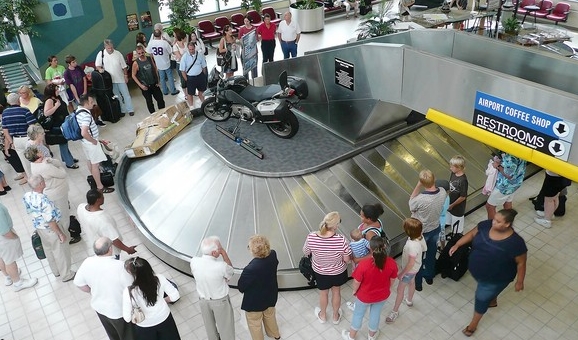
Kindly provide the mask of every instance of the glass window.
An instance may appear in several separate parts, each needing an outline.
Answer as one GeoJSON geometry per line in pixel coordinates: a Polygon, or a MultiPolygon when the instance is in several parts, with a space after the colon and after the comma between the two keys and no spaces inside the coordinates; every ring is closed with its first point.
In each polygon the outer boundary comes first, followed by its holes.
{"type": "MultiPolygon", "coordinates": [[[[199,12],[195,15],[201,16],[214,13],[225,10],[230,10],[241,7],[241,0],[229,0],[226,6],[223,1],[215,0],[205,0],[204,3],[199,6],[199,12]]],[[[164,6],[159,9],[160,17],[161,22],[169,22],[169,15],[171,12],[168,6],[164,6]]],[[[269,2],[273,0],[264,0],[263,3],[269,2]]]]}

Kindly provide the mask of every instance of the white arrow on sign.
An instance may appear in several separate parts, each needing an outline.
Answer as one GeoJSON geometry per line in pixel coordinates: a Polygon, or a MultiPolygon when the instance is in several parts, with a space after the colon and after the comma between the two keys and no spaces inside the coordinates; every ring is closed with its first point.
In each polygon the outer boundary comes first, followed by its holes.
{"type": "Polygon", "coordinates": [[[564,155],[565,151],[565,147],[560,141],[556,140],[549,142],[548,148],[551,154],[556,157],[560,157],[560,156],[564,155]]]}
{"type": "Polygon", "coordinates": [[[570,128],[566,122],[562,121],[558,121],[553,124],[553,130],[554,134],[560,138],[563,138],[567,136],[570,132],[570,128]]]}

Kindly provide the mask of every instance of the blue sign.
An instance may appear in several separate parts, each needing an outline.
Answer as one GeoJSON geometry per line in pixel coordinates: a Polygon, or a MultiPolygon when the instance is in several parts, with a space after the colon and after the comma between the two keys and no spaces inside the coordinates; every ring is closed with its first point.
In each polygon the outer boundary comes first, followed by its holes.
{"type": "Polygon", "coordinates": [[[479,111],[487,113],[525,128],[539,133],[545,135],[571,143],[575,129],[575,124],[564,120],[558,117],[547,114],[515,103],[510,102],[479,91],[477,91],[476,96],[475,109],[479,111]]]}

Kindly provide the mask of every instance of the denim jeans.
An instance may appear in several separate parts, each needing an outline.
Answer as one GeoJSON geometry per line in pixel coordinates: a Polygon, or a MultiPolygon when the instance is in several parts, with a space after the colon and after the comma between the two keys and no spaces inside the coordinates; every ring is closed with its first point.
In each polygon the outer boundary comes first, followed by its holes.
{"type": "Polygon", "coordinates": [[[508,286],[509,282],[490,282],[478,281],[476,290],[475,295],[475,304],[474,309],[477,313],[484,314],[487,310],[491,301],[494,299],[508,286]]]}
{"type": "Polygon", "coordinates": [[[435,277],[435,266],[437,246],[438,241],[441,228],[439,225],[437,228],[429,232],[424,233],[423,235],[427,246],[427,250],[424,255],[425,255],[422,261],[422,265],[416,276],[416,287],[422,287],[422,278],[424,277],[429,279],[435,277]]]}
{"type": "Polygon", "coordinates": [[[369,309],[368,329],[372,332],[378,331],[379,327],[380,317],[381,311],[386,301],[386,300],[374,303],[364,303],[356,299],[354,312],[353,313],[351,324],[351,329],[358,331],[361,327],[363,318],[367,309],[369,309]]]}
{"type": "Polygon", "coordinates": [[[170,94],[172,94],[176,92],[174,81],[173,71],[170,67],[169,69],[163,70],[158,69],[160,80],[160,82],[163,94],[165,95],[169,94],[169,90],[170,90],[170,94]],[[168,83],[168,89],[167,86],[167,81],[168,83]]]}
{"type": "Polygon", "coordinates": [[[62,161],[64,162],[66,166],[70,166],[74,165],[74,160],[72,155],[68,147],[68,143],[63,143],[65,144],[59,144],[59,149],[61,156],[62,161]]]}
{"type": "Polygon", "coordinates": [[[284,57],[284,59],[288,59],[291,55],[291,57],[296,57],[297,55],[297,47],[298,45],[294,41],[290,42],[281,41],[281,46],[284,57]]]}
{"type": "Polygon", "coordinates": [[[120,102],[121,106],[121,111],[124,115],[129,112],[134,112],[134,108],[133,106],[131,97],[126,83],[113,83],[113,92],[118,98],[120,102]]]}

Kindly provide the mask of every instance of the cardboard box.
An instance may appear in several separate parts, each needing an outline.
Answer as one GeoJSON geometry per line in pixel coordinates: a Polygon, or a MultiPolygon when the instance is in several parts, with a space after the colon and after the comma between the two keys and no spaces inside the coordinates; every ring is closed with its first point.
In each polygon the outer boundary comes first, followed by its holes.
{"type": "Polygon", "coordinates": [[[161,147],[167,143],[189,124],[192,119],[188,105],[185,101],[181,103],[156,111],[137,125],[136,138],[130,148],[125,151],[126,155],[130,158],[135,158],[148,156],[156,153],[161,147]]]}

